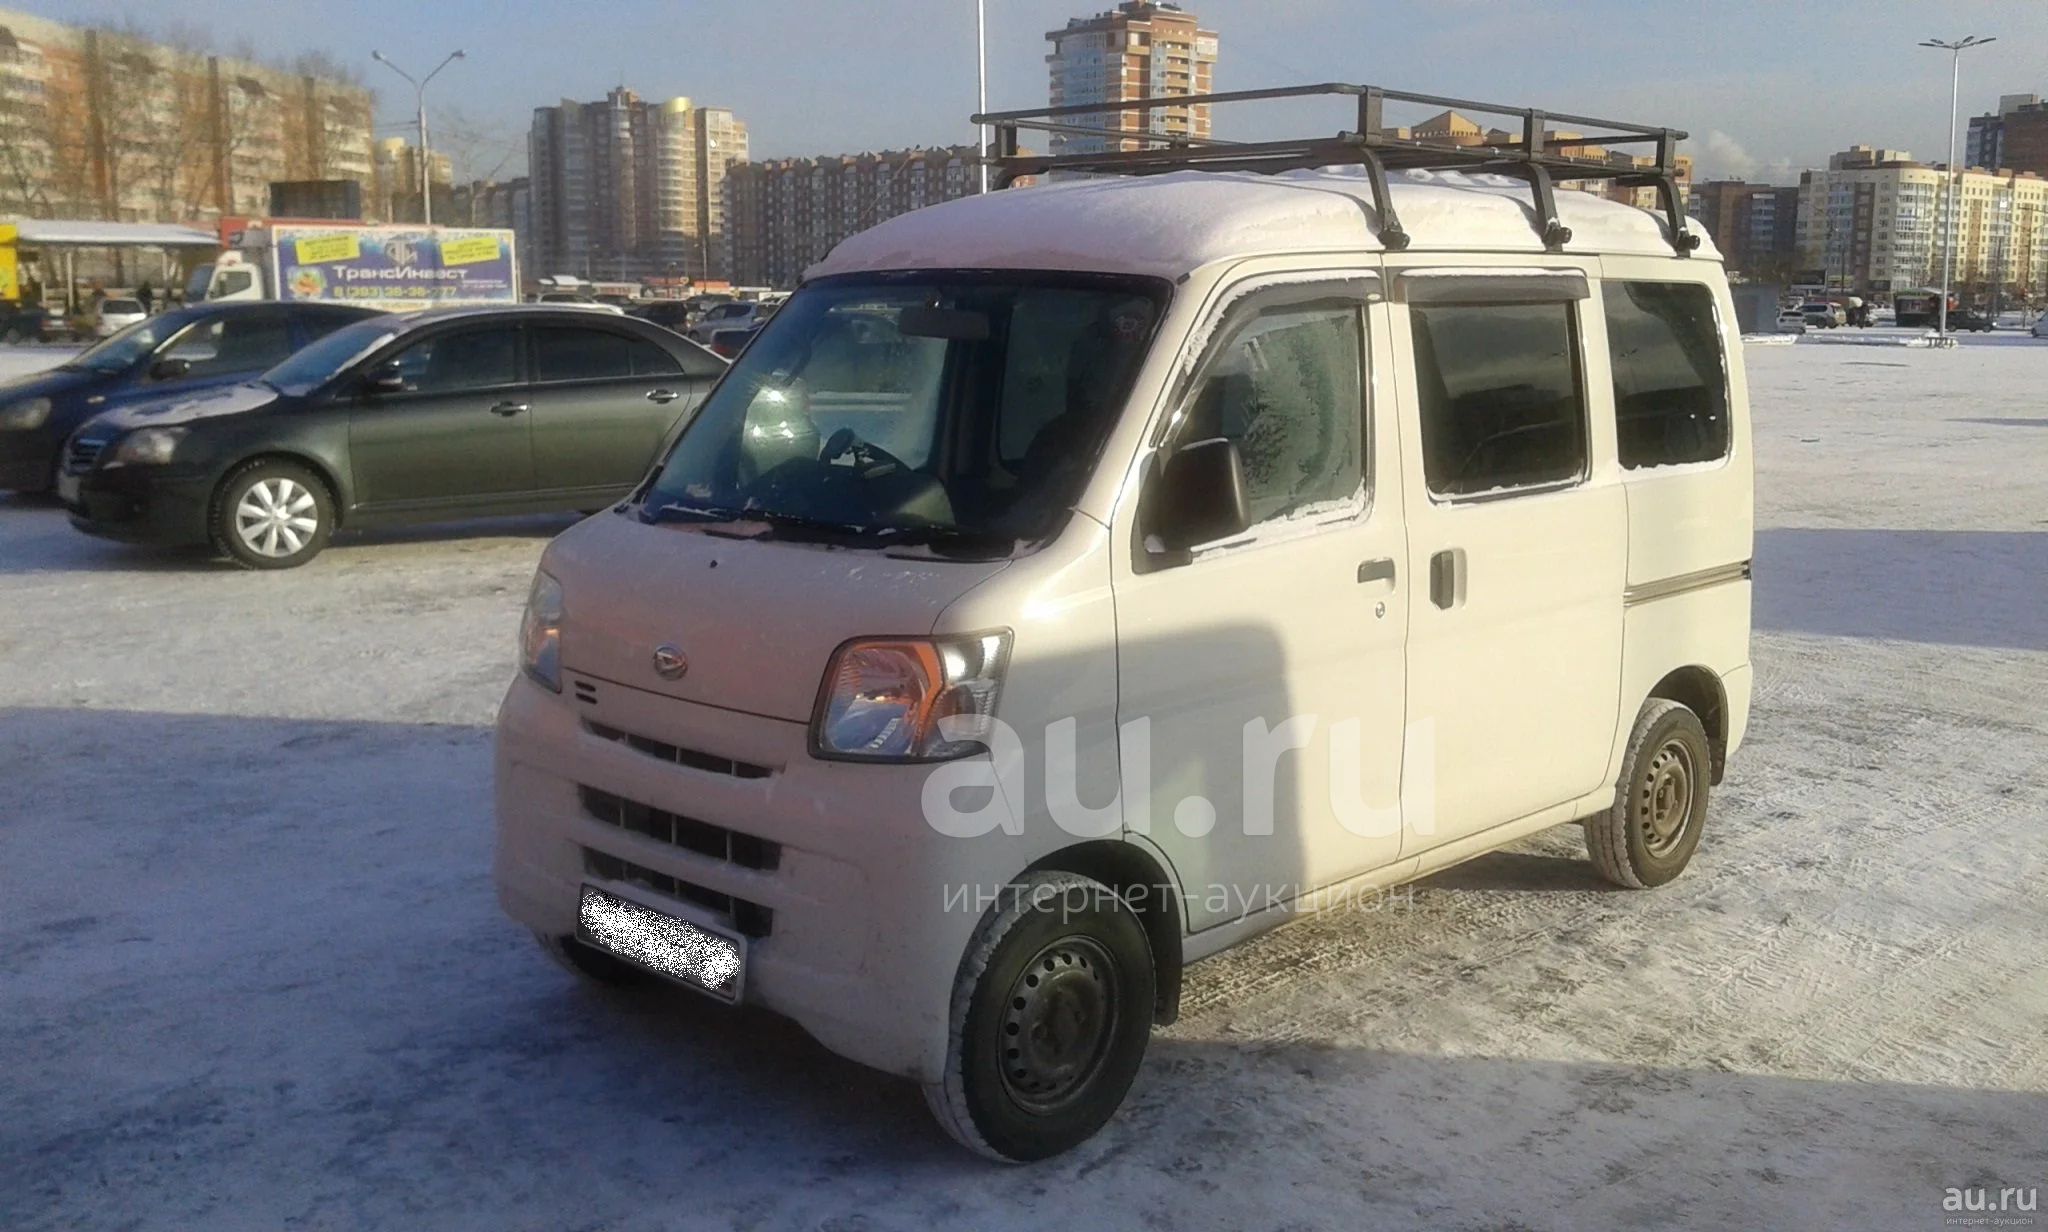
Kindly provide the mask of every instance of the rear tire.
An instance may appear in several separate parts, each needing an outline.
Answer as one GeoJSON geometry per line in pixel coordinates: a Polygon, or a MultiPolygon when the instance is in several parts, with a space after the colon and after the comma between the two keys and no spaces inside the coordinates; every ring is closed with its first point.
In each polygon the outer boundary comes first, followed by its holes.
{"type": "Polygon", "coordinates": [[[216,550],[244,568],[264,570],[293,568],[305,564],[327,546],[336,521],[334,501],[323,479],[303,465],[276,459],[257,459],[232,472],[217,491],[210,516],[212,540],[216,550]]]}
{"type": "Polygon", "coordinates": [[[1624,888],[1641,889],[1664,884],[1682,873],[1697,848],[1706,816],[1712,763],[1711,746],[1697,714],[1678,702],[1653,698],[1644,705],[1632,730],[1612,807],[1584,822],[1588,851],[1595,866],[1606,879],[1624,888]]]}
{"type": "Polygon", "coordinates": [[[1118,1109],[1141,1065],[1151,1031],[1155,978],[1149,943],[1135,913],[1108,886],[1064,871],[1030,873],[1008,886],[977,929],[955,980],[946,1071],[941,1082],[924,1084],[926,1100],[943,1128],[961,1144],[986,1157],[1007,1162],[1034,1161],[1064,1152],[1093,1136],[1118,1109]]]}

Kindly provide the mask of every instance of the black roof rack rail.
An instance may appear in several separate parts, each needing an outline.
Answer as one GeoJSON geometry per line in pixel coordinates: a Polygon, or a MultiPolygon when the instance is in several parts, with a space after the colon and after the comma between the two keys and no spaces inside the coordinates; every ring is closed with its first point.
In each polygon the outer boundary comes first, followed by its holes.
{"type": "Polygon", "coordinates": [[[1689,135],[1681,130],[1362,85],[1332,82],[1279,88],[1082,103],[975,115],[972,122],[994,128],[994,139],[983,157],[997,172],[999,187],[1008,187],[1021,177],[1065,170],[1117,175],[1148,175],[1183,170],[1278,172],[1341,165],[1363,166],[1377,207],[1383,244],[1395,252],[1409,245],[1386,182],[1388,169],[1461,170],[1500,173],[1528,180],[1535,198],[1537,230],[1547,250],[1560,252],[1573,236],[1559,219],[1554,192],[1556,181],[1608,180],[1620,185],[1656,188],[1675,252],[1689,256],[1700,244],[1699,236],[1688,231],[1676,174],[1676,145],[1689,135]],[[1140,129],[1114,129],[1072,122],[1069,117],[1314,96],[1356,97],[1357,129],[1326,136],[1281,140],[1236,142],[1140,129]],[[1464,145],[1389,135],[1383,120],[1384,105],[1392,101],[1519,119],[1520,139],[1495,145],[1464,145]],[[1119,148],[1068,154],[1022,153],[1020,131],[1108,138],[1119,148]],[[1655,155],[1650,165],[1626,165],[1568,153],[1573,149],[1651,143],[1655,155]],[[1553,121],[1602,130],[1566,140],[1548,136],[1553,121]]]}

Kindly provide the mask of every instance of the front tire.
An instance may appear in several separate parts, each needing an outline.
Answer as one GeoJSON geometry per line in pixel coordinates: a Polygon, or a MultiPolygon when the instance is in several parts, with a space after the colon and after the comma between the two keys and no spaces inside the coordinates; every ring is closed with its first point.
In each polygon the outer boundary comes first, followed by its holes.
{"type": "Polygon", "coordinates": [[[333,499],[323,479],[302,465],[275,459],[259,459],[236,470],[222,485],[215,498],[211,516],[213,544],[218,551],[246,569],[289,569],[306,563],[323,550],[331,538],[336,519],[333,499]]]}
{"type": "Polygon", "coordinates": [[[1113,890],[1089,878],[1064,872],[1038,872],[1011,883],[981,923],[958,972],[952,997],[951,1034],[944,1080],[924,1085],[927,1102],[945,1131],[969,1149],[998,1161],[1025,1162],[1060,1154],[1093,1136],[1117,1110],[1137,1073],[1149,1041],[1156,975],[1146,935],[1134,912],[1113,890]]]}
{"type": "Polygon", "coordinates": [[[1583,823],[1591,861],[1606,879],[1625,888],[1641,889],[1661,885],[1677,877],[1688,864],[1698,846],[1707,811],[1712,752],[1703,726],[1694,711],[1675,701],[1652,698],[1641,710],[1630,738],[1612,807],[1583,823]]]}

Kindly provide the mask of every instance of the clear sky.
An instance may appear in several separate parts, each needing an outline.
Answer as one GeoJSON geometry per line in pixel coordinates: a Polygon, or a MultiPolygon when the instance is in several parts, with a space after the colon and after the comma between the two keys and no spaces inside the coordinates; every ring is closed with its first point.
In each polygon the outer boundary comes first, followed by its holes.
{"type": "MultiPolygon", "coordinates": [[[[1928,36],[1996,35],[2000,42],[1964,55],[1963,115],[1991,109],[2000,93],[2048,92],[2048,4],[2041,0],[1582,0],[1546,3],[1494,0],[1190,0],[1189,7],[1222,36],[1217,88],[1234,89],[1335,79],[1609,116],[1688,129],[1701,172],[1783,180],[1858,141],[1945,158],[1949,56],[1913,45],[1928,36]]],[[[378,93],[380,134],[410,134],[411,89],[368,57],[377,48],[417,74],[458,46],[469,54],[433,83],[429,126],[445,126],[469,176],[518,172],[532,108],[565,98],[592,100],[621,82],[656,100],[679,94],[734,109],[749,126],[756,158],[970,141],[975,85],[973,0],[161,0],[3,0],[46,17],[199,31],[225,51],[243,47],[282,61],[314,48],[354,66],[378,93]]],[[[1047,92],[1044,32],[1112,0],[988,0],[991,106],[1043,106],[1047,92]]],[[[1270,107],[1218,125],[1218,136],[1255,137],[1347,127],[1343,114],[1270,107]]]]}

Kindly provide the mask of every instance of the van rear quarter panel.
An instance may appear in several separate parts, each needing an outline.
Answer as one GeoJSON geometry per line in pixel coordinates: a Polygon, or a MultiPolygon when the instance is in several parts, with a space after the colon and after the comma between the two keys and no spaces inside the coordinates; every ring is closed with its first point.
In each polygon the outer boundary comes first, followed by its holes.
{"type": "MultiPolygon", "coordinates": [[[[1720,263],[1692,258],[1607,257],[1602,260],[1602,279],[1699,283],[1713,292],[1729,397],[1730,451],[1720,462],[1621,471],[1629,519],[1627,585],[1630,590],[1752,560],[1754,532],[1753,455],[1749,400],[1738,326],[1720,263]]],[[[1751,583],[1742,579],[1629,604],[1625,610],[1621,717],[1609,763],[1617,776],[1635,713],[1657,683],[1672,671],[1689,666],[1705,667],[1722,679],[1730,748],[1738,743],[1747,719],[1751,583]]]]}

